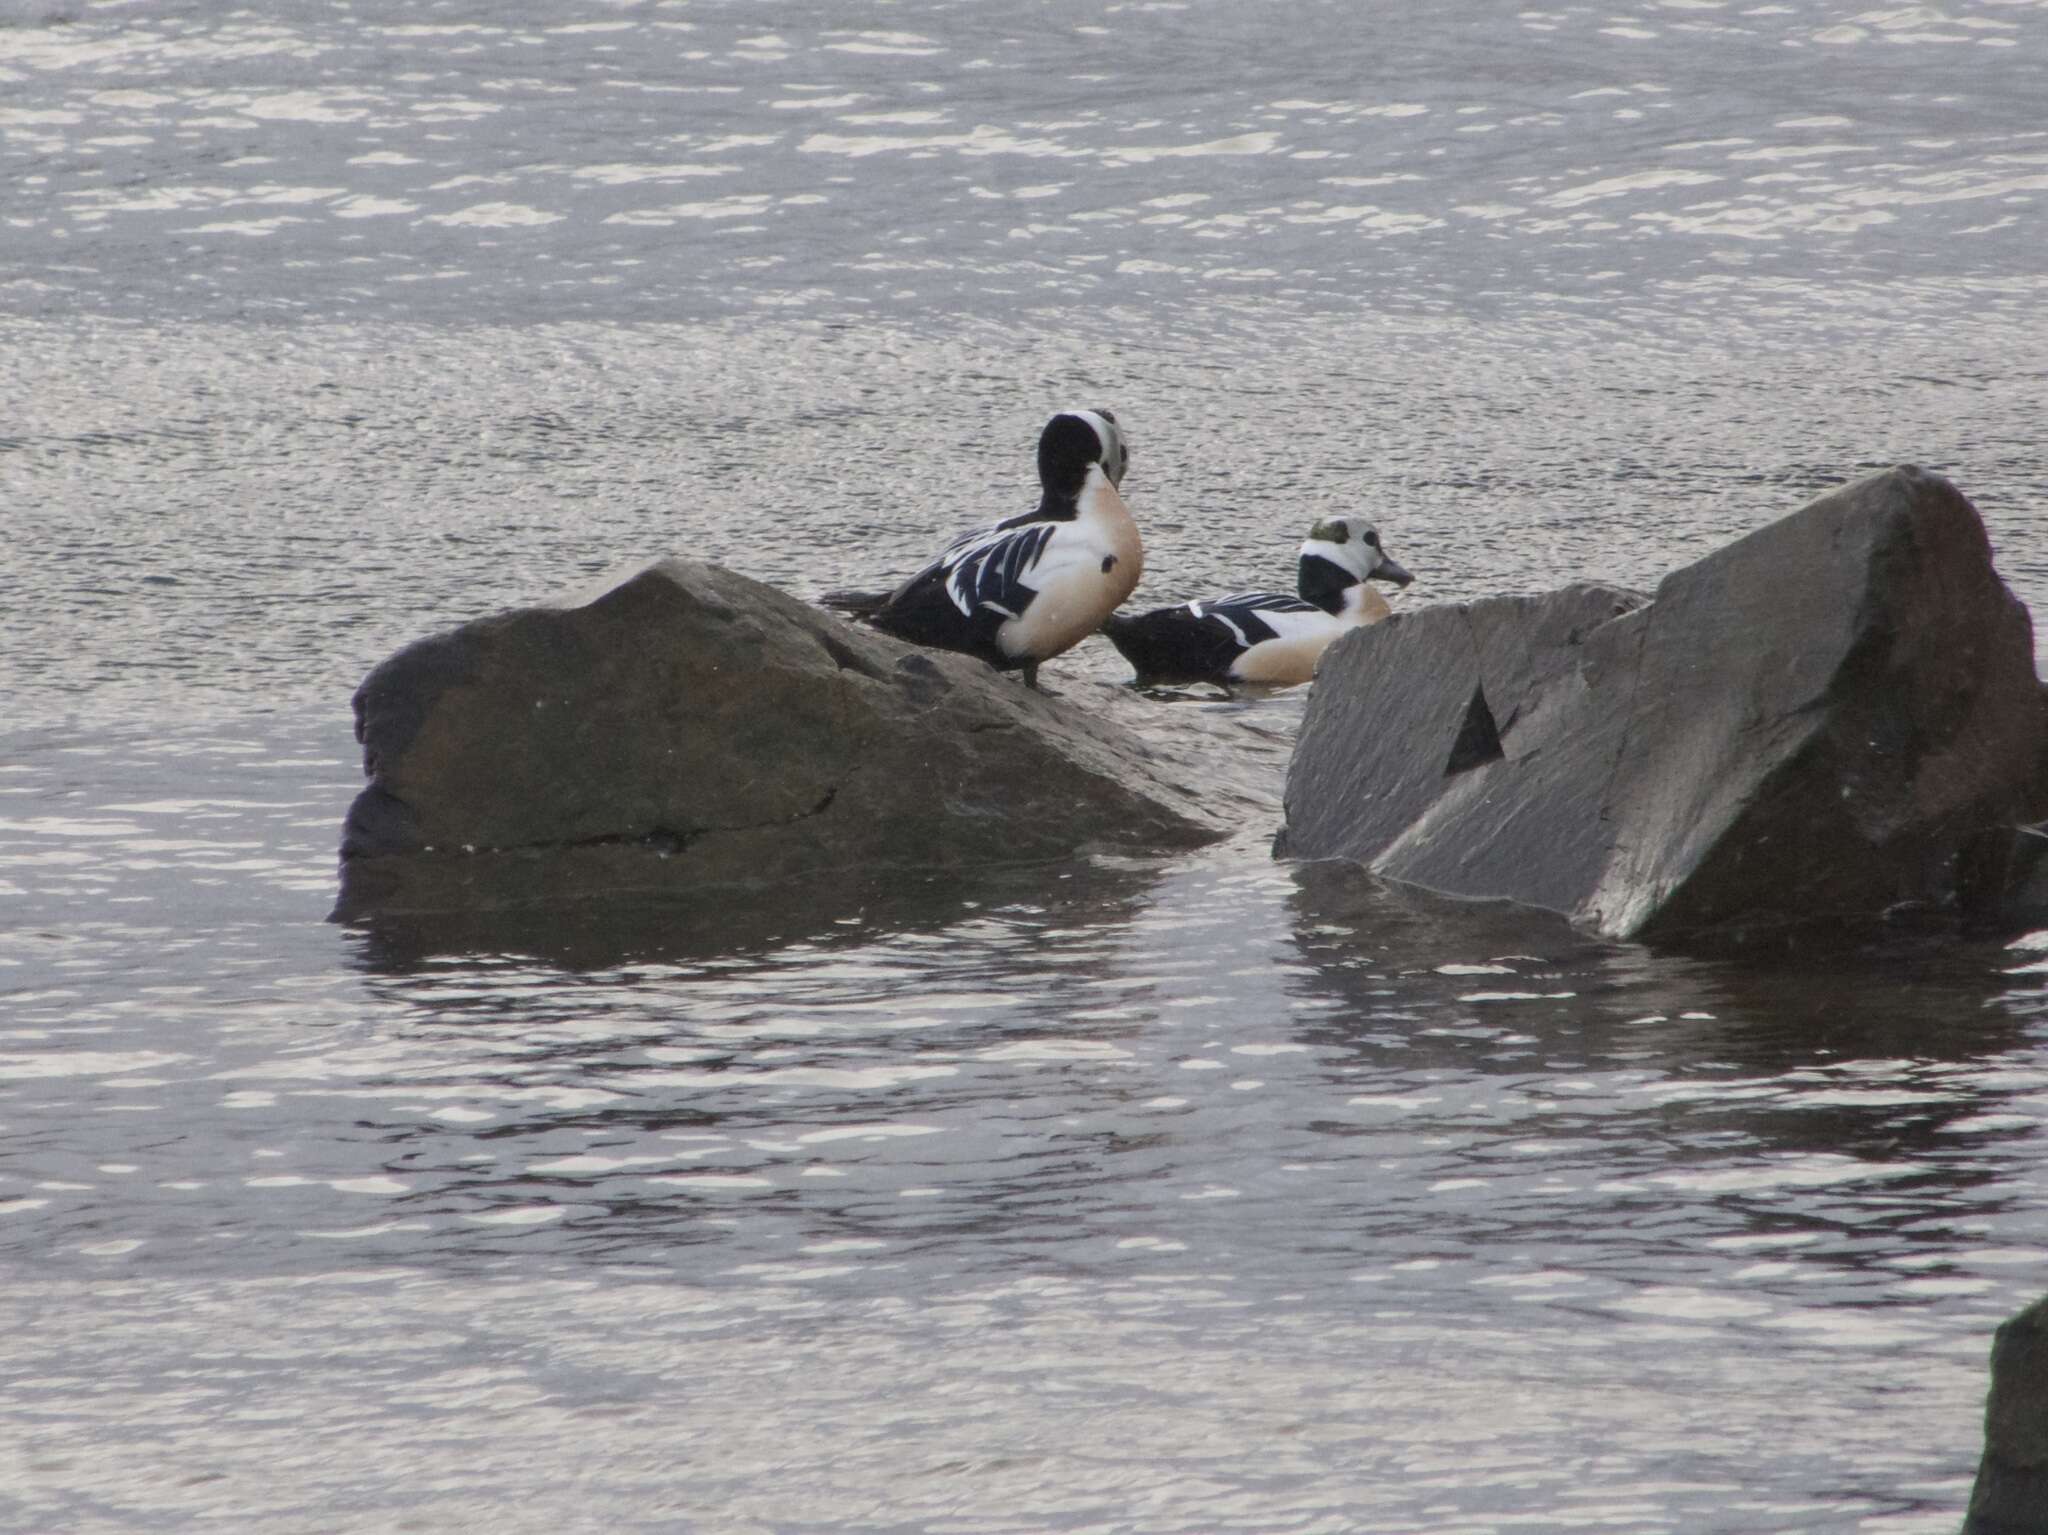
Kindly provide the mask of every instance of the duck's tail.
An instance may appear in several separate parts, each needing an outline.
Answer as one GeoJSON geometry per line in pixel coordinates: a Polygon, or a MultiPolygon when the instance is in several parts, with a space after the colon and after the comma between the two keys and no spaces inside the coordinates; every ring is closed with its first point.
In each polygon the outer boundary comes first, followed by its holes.
{"type": "Polygon", "coordinates": [[[817,600],[819,605],[861,620],[871,620],[887,603],[892,594],[886,591],[878,592],[840,590],[823,593],[817,600]]]}
{"type": "Polygon", "coordinates": [[[1132,616],[1112,614],[1100,628],[1135,670],[1138,686],[1169,685],[1210,681],[1228,685],[1230,668],[1241,648],[1230,630],[1223,625],[1204,621],[1186,606],[1159,608],[1132,616]]]}
{"type": "Polygon", "coordinates": [[[1104,620],[1100,630],[1134,668],[1141,684],[1162,670],[1168,669],[1156,625],[1146,622],[1147,615],[1132,616],[1121,613],[1113,613],[1104,620]]]}

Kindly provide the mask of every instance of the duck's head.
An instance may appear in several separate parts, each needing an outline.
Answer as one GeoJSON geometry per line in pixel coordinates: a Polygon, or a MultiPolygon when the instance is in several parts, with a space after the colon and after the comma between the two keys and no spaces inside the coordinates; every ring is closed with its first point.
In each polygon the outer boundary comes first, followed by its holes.
{"type": "Polygon", "coordinates": [[[1128,461],[1128,449],[1114,414],[1106,409],[1071,409],[1052,416],[1041,433],[1037,451],[1040,480],[1047,494],[1068,498],[1078,495],[1091,466],[1099,465],[1112,484],[1120,486],[1128,461]]]}
{"type": "Polygon", "coordinates": [[[1350,573],[1356,581],[1381,580],[1402,588],[1413,582],[1412,574],[1385,552],[1376,529],[1357,518],[1339,516],[1321,519],[1314,525],[1299,551],[1301,558],[1318,557],[1350,573]]]}

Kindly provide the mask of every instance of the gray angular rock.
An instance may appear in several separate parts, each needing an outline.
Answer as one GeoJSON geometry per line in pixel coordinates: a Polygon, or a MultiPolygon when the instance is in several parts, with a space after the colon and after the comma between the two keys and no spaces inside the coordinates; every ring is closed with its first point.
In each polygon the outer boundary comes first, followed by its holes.
{"type": "Polygon", "coordinates": [[[1997,576],[1981,519],[1947,480],[1904,466],[1847,486],[1665,578],[1651,600],[1595,585],[1412,612],[1340,639],[1323,661],[1289,772],[1280,856],[1354,859],[1380,875],[1459,896],[1508,899],[1556,910],[1602,935],[1654,939],[1935,908],[1979,916],[2006,892],[2020,825],[2048,811],[2048,697],[2034,671],[2030,617],[1997,576]]]}
{"type": "Polygon", "coordinates": [[[1970,1500],[1963,1535],[2048,1535],[2048,1296],[1999,1326],[1991,1353],[1992,1381],[1986,1405],[1984,1450],[1970,1500]]]}
{"type": "Polygon", "coordinates": [[[587,604],[499,613],[406,647],[373,670],[353,700],[368,783],[344,826],[338,921],[397,913],[555,905],[582,897],[696,896],[708,889],[794,887],[894,870],[957,871],[1071,858],[1091,846],[1130,852],[1192,846],[1222,834],[1208,812],[1121,731],[1071,702],[1028,690],[967,657],[921,650],[841,622],[769,587],[713,566],[673,560],[652,565],[587,604]]]}

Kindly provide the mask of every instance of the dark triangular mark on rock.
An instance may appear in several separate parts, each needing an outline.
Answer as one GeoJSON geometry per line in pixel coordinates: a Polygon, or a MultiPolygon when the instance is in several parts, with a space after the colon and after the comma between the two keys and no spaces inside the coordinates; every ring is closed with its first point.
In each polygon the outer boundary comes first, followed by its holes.
{"type": "Polygon", "coordinates": [[[1444,776],[1453,776],[1504,756],[1500,734],[1481,686],[1475,686],[1460,731],[1452,746],[1444,776]]]}

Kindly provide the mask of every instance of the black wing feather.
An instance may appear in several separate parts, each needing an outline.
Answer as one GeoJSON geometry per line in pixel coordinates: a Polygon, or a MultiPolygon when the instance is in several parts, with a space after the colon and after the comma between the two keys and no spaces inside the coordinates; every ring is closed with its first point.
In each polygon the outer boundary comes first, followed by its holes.
{"type": "Polygon", "coordinates": [[[965,617],[977,608],[987,606],[999,610],[1004,617],[1020,614],[1036,592],[1026,582],[1058,525],[1040,522],[1003,533],[1000,537],[985,535],[958,543],[939,563],[950,566],[946,584],[965,617]]]}
{"type": "Polygon", "coordinates": [[[1024,664],[1002,652],[995,639],[1003,624],[1022,612],[1036,592],[1025,581],[1059,525],[1040,522],[1013,530],[991,529],[961,535],[938,558],[909,578],[866,616],[874,627],[911,643],[966,652],[1005,670],[1024,664]]]}
{"type": "Polygon", "coordinates": [[[1312,605],[1285,594],[1244,593],[1207,601],[1158,608],[1136,616],[1112,615],[1102,630],[1136,670],[1138,683],[1227,682],[1230,666],[1251,646],[1276,635],[1259,613],[1312,610],[1312,605]]]}

